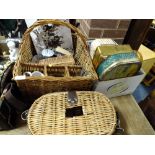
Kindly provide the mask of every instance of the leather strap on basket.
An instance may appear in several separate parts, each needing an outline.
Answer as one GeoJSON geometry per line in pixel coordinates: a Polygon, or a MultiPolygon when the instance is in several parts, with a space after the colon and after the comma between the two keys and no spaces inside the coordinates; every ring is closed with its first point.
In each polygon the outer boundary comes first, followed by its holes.
{"type": "Polygon", "coordinates": [[[5,70],[2,75],[1,77],[0,84],[0,93],[2,94],[4,89],[7,84],[7,83],[11,82],[12,76],[12,72],[15,62],[12,62],[5,70]]]}
{"type": "Polygon", "coordinates": [[[68,103],[72,106],[74,106],[78,101],[77,95],[75,91],[68,91],[68,103]]]}

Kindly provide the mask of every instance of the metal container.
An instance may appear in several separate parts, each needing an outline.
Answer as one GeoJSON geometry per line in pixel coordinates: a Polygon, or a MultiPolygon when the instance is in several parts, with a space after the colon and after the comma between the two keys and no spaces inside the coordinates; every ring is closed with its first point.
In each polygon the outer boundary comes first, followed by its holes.
{"type": "Polygon", "coordinates": [[[101,63],[97,69],[97,73],[98,75],[100,80],[111,80],[121,78],[132,76],[136,74],[140,69],[142,64],[140,60],[140,58],[136,51],[130,51],[132,52],[122,53],[114,54],[110,56],[109,56],[103,61],[101,63]]]}
{"type": "Polygon", "coordinates": [[[93,64],[95,69],[97,69],[101,62],[107,59],[107,57],[114,54],[123,53],[129,53],[133,51],[130,46],[131,45],[101,45],[103,46],[98,46],[95,52],[95,54],[93,60],[93,64]]]}

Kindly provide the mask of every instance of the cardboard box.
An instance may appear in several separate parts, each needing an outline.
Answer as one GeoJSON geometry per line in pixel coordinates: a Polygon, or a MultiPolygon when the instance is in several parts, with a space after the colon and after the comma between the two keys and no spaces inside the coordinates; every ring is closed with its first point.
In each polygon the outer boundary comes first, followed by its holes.
{"type": "Polygon", "coordinates": [[[150,70],[154,64],[155,62],[155,52],[146,47],[147,46],[141,45],[139,49],[138,50],[141,54],[143,58],[142,67],[142,68],[145,72],[147,74],[150,70]]]}
{"type": "Polygon", "coordinates": [[[94,91],[96,91],[100,92],[104,94],[108,97],[110,98],[113,97],[125,95],[130,94],[132,94],[134,91],[138,86],[144,78],[145,76],[145,72],[143,70],[139,70],[141,71],[135,76],[123,78],[113,80],[105,81],[98,81],[95,86],[94,89],[94,91]]]}

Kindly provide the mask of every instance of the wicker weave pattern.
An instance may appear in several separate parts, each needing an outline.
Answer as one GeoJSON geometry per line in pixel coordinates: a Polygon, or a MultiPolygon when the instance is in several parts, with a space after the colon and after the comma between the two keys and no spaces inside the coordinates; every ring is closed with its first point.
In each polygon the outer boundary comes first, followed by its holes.
{"type": "Polygon", "coordinates": [[[62,25],[67,27],[71,29],[75,32],[77,39],[76,50],[74,54],[75,64],[77,66],[81,66],[84,71],[84,72],[83,76],[76,76],[72,77],[72,76],[61,77],[57,77],[47,76],[40,78],[28,78],[24,80],[18,80],[16,81],[18,86],[24,97],[29,98],[35,99],[39,97],[44,94],[52,92],[68,90],[91,90],[93,86],[94,82],[96,82],[98,78],[96,73],[94,69],[89,55],[87,49],[86,40],[85,36],[81,33],[79,29],[68,23],[58,20],[40,20],[30,27],[27,30],[24,35],[19,54],[19,57],[16,63],[13,72],[13,77],[24,74],[23,73],[23,68],[22,63],[29,63],[32,59],[33,48],[31,39],[29,34],[35,27],[51,23],[51,24],[62,25]],[[34,90],[38,90],[36,91],[34,93],[34,90]]]}
{"type": "Polygon", "coordinates": [[[75,63],[75,62],[72,56],[62,56],[60,57],[50,58],[44,59],[39,61],[39,64],[44,65],[52,65],[50,66],[55,65],[74,65],[75,63]]]}
{"type": "Polygon", "coordinates": [[[79,91],[77,94],[78,98],[78,102],[76,106],[82,106],[83,111],[83,115],[82,116],[78,116],[67,118],[69,117],[65,117],[65,109],[67,108],[71,108],[70,104],[67,101],[67,93],[65,92],[47,94],[41,97],[34,102],[31,107],[29,111],[28,118],[28,125],[30,130],[32,134],[42,135],[43,134],[57,134],[86,135],[91,135],[89,134],[102,135],[111,134],[114,132],[116,123],[116,118],[115,111],[113,106],[107,97],[100,93],[96,92],[82,91],[84,92],[79,91]]]}

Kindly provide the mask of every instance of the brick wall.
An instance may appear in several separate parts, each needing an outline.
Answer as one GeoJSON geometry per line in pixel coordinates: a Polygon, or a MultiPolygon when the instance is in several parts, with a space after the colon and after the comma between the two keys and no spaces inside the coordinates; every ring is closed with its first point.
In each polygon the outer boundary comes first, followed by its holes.
{"type": "Polygon", "coordinates": [[[81,19],[77,21],[81,22],[80,23],[80,28],[85,35],[89,38],[91,39],[94,38],[110,38],[114,39],[117,43],[121,44],[123,41],[129,26],[131,20],[129,19],[96,19],[81,19]]]}

